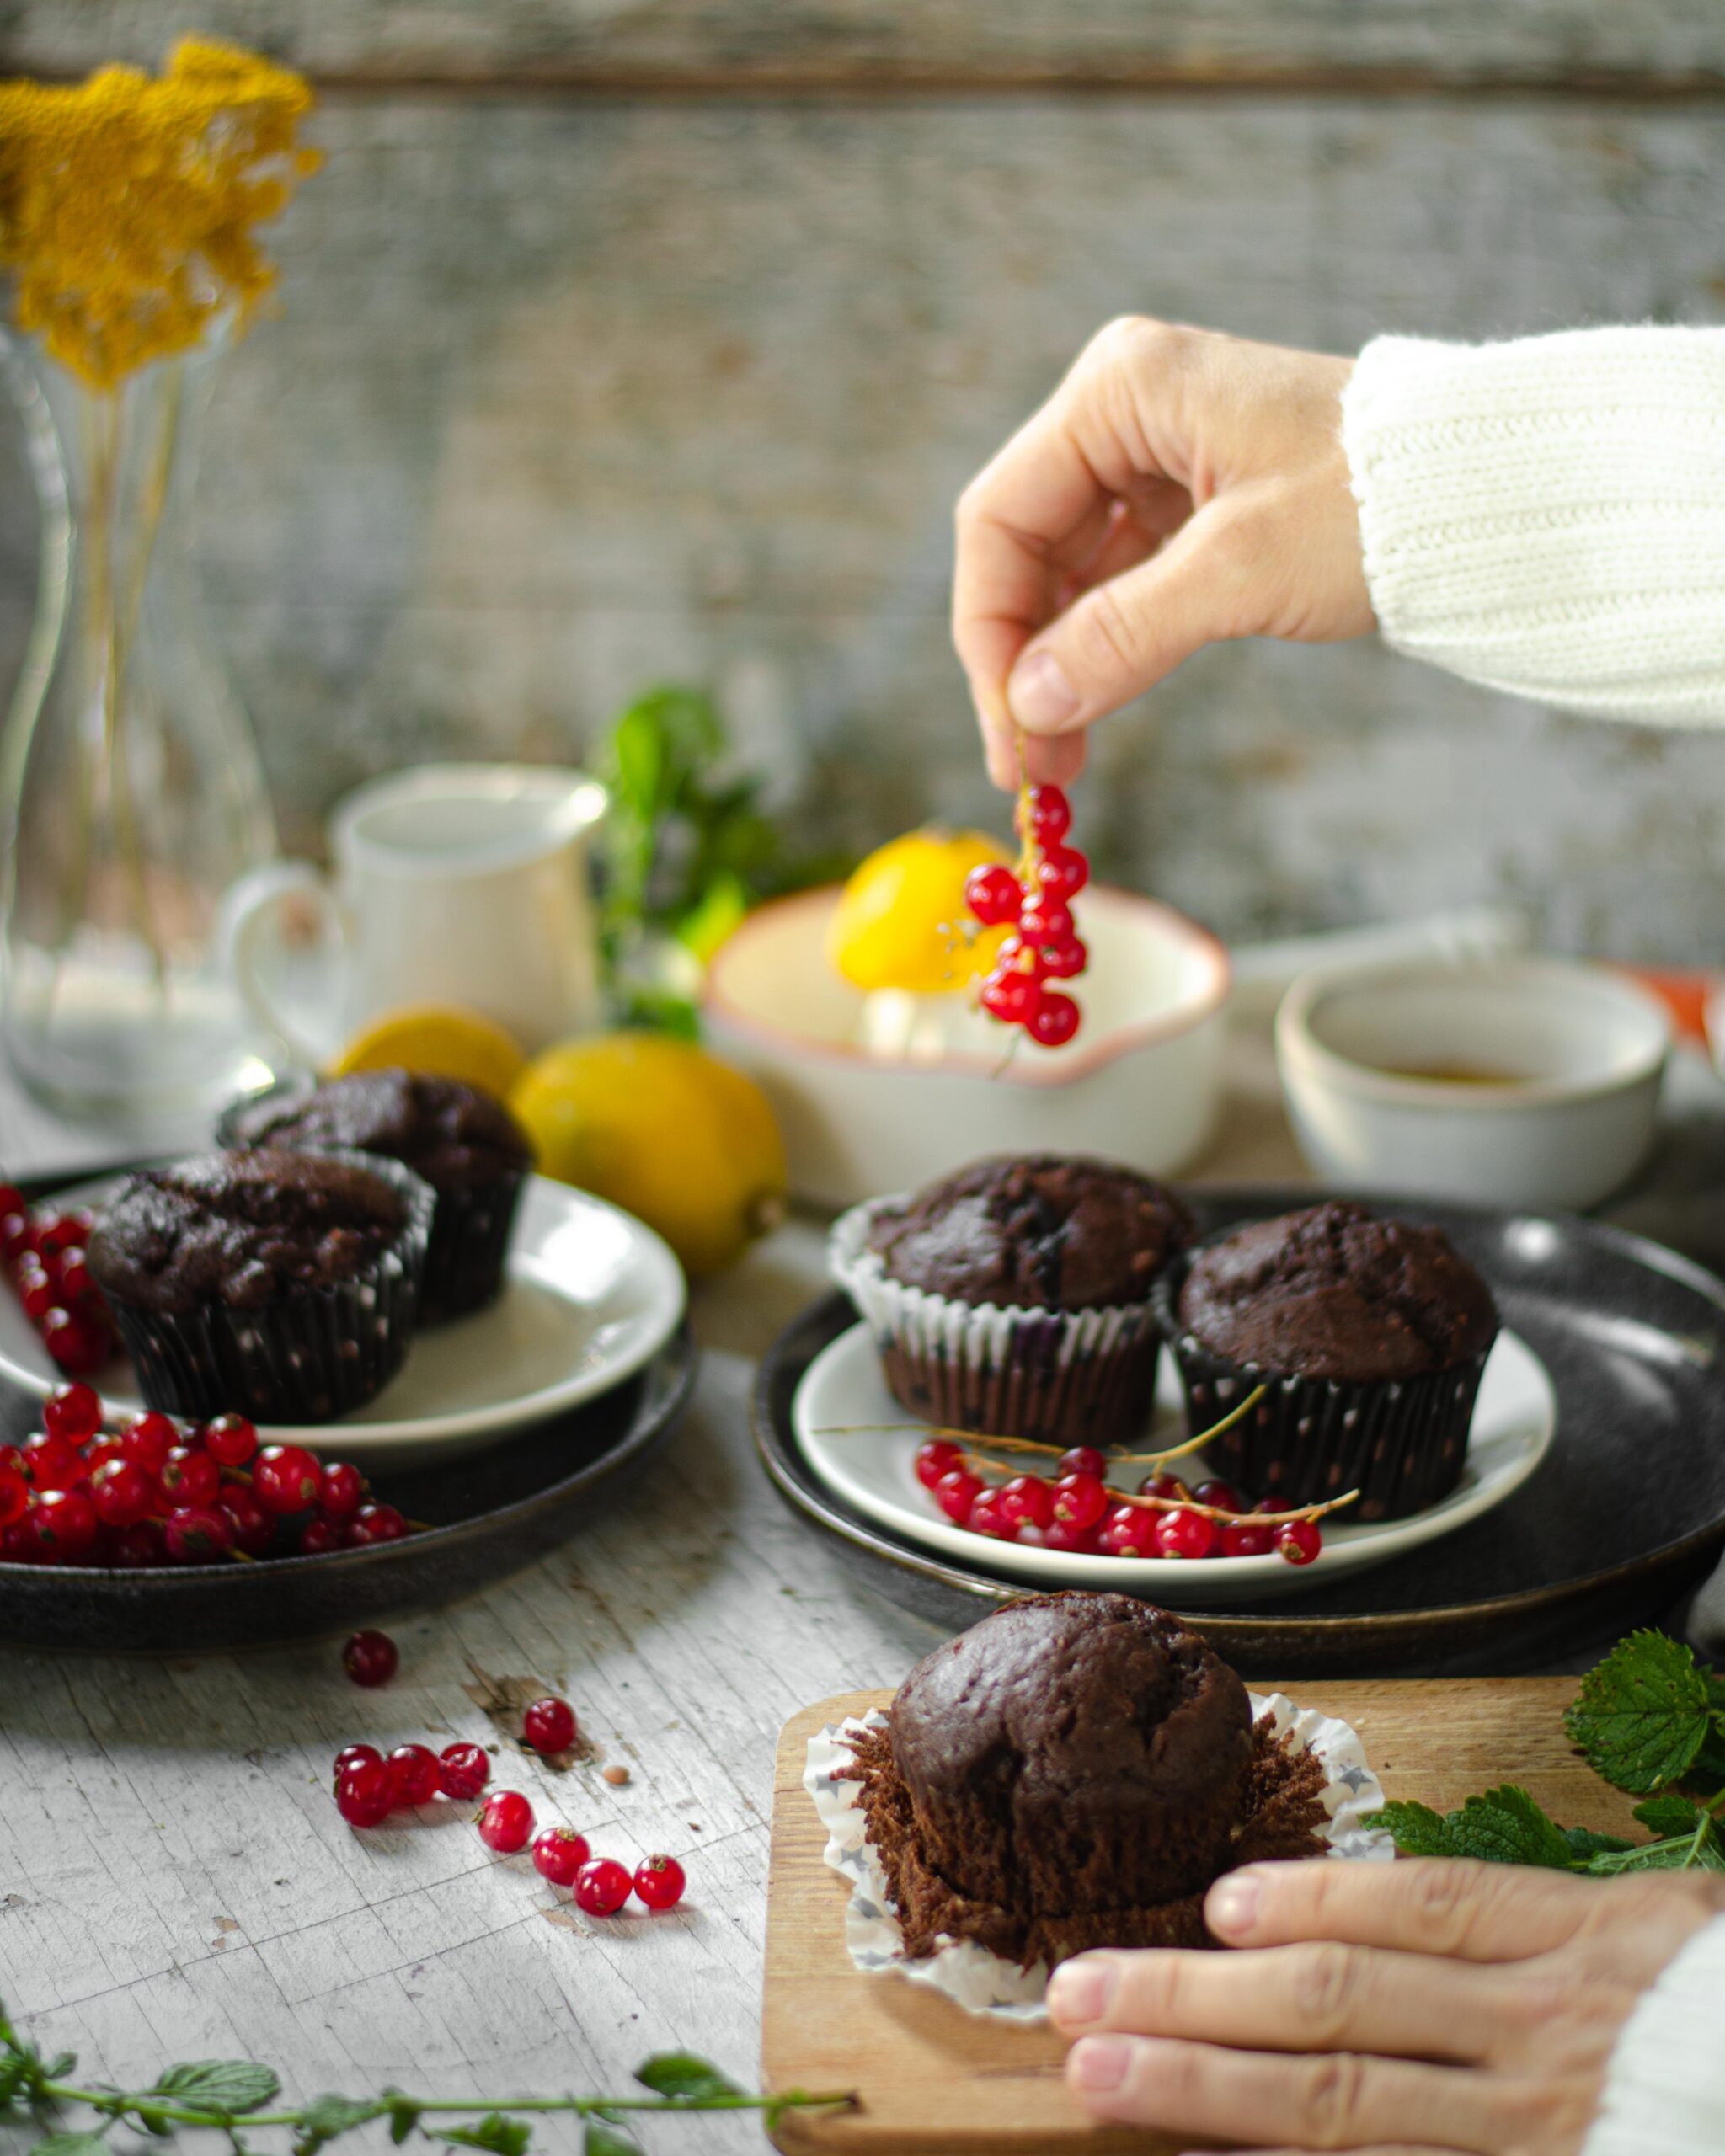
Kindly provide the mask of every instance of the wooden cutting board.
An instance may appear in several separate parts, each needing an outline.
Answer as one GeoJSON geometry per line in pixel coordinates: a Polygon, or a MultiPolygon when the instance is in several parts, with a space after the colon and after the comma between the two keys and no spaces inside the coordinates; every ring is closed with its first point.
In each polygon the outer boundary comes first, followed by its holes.
{"type": "MultiPolygon", "coordinates": [[[[808,1738],[825,1725],[889,1703],[889,1692],[853,1692],[803,1709],[782,1730],[776,1768],[764,2002],[762,2082],[766,2089],[854,2089],[861,2101],[851,2113],[788,2113],[775,2137],[782,2150],[857,2151],[859,2156],[981,2156],[983,2152],[1162,2154],[1189,2144],[1159,2136],[1090,2127],[1067,2100],[1060,2073],[1065,2044],[1049,2029],[1003,2024],[967,2014],[943,1998],[888,1973],[864,1974],[852,1967],[842,1937],[849,1884],[824,1863],[825,1832],[802,1784],[808,1738]]],[[[1350,1721],[1389,1795],[1451,1809],[1470,1794],[1507,1780],[1521,1783],[1562,1822],[1636,1835],[1629,1799],[1601,1783],[1570,1748],[1560,1720],[1576,1680],[1553,1678],[1252,1684],[1258,1694],[1283,1689],[1299,1703],[1350,1721]]]]}

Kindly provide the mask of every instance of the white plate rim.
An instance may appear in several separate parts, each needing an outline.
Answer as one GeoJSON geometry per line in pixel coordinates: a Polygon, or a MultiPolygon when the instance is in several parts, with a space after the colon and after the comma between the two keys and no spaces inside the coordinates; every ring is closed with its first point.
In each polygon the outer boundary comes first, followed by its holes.
{"type": "MultiPolygon", "coordinates": [[[[318,1424],[258,1424],[264,1442],[295,1442],[326,1452],[338,1431],[344,1452],[357,1454],[437,1444],[536,1425],[609,1391],[636,1374],[661,1351],[684,1318],[688,1290],[681,1264],[662,1237],[635,1216],[587,1191],[533,1174],[523,1189],[524,1207],[530,1193],[561,1206],[567,1219],[588,1210],[620,1221],[628,1233],[633,1257],[649,1268],[649,1298],[659,1303],[649,1321],[626,1347],[560,1381],[486,1406],[439,1415],[385,1421],[337,1420],[318,1424]]],[[[124,1171],[86,1180],[33,1200],[35,1207],[98,1204],[124,1180],[124,1171]]],[[[41,1401],[62,1380],[19,1360],[0,1339],[0,1375],[41,1401]]],[[[513,1241],[505,1265],[511,1269],[529,1261],[513,1241]]]]}
{"type": "MultiPolygon", "coordinates": [[[[1044,1586],[1059,1582],[1178,1594],[1192,1607],[1191,1588],[1205,1582],[1205,1607],[1228,1592],[1256,1600],[1266,1587],[1279,1596],[1383,1562],[1451,1533],[1505,1502],[1543,1463],[1557,1438],[1557,1395],[1546,1365],[1520,1334],[1504,1326],[1491,1353],[1505,1346],[1539,1388],[1542,1410],[1539,1433],[1496,1474],[1406,1519],[1337,1525],[1327,1533],[1324,1550],[1314,1565],[1295,1569],[1277,1556],[1205,1559],[1201,1563],[1157,1558],[1120,1558],[1046,1550],[1033,1545],[991,1542],[985,1560],[990,1569],[1044,1586]]],[[[927,1518],[881,1496],[860,1477],[832,1472],[808,1422],[808,1396],[836,1365],[876,1352],[868,1324],[861,1321],[844,1330],[812,1359],[798,1380],[791,1404],[792,1433],[804,1465],[824,1486],[876,1523],[906,1534],[925,1548],[973,1562],[980,1561],[976,1537],[943,1518],[927,1518]]],[[[916,1419],[894,1404],[897,1416],[916,1419]]]]}

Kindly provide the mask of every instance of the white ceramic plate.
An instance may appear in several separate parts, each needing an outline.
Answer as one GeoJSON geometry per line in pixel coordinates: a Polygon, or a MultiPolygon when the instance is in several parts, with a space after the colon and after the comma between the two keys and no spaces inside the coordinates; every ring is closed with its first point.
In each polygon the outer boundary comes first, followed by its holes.
{"type": "MultiPolygon", "coordinates": [[[[1557,1419],[1555,1391],[1542,1363],[1519,1336],[1505,1330],[1493,1348],[1480,1385],[1462,1481],[1450,1498],[1419,1514],[1392,1522],[1347,1525],[1343,1513],[1325,1519],[1323,1548],[1313,1565],[1298,1568],[1278,1556],[1184,1561],[1070,1555],[1033,1546],[985,1540],[947,1521],[915,1478],[914,1462],[922,1429],[849,1435],[836,1433],[858,1426],[904,1422],[906,1411],[889,1393],[868,1326],[859,1322],[831,1343],[810,1364],[793,1396],[793,1421],[798,1444],[811,1467],[834,1492],[865,1514],[925,1545],[1038,1587],[1123,1588],[1175,1608],[1215,1609],[1284,1595],[1381,1563],[1458,1528],[1505,1500],[1536,1469],[1553,1438],[1557,1419]]],[[[1186,1431],[1178,1374],[1163,1357],[1153,1428],[1141,1449],[1178,1444],[1186,1431]]],[[[1189,1461],[1179,1471],[1198,1476],[1189,1461]]]]}
{"type": "MultiPolygon", "coordinates": [[[[658,1353],[681,1321],[686,1295],[682,1272],[670,1250],[655,1233],[633,1217],[586,1193],[534,1176],[522,1193],[500,1298],[485,1311],[418,1333],[399,1374],[368,1406],[331,1425],[264,1427],[265,1439],[303,1443],[357,1461],[405,1466],[471,1449],[560,1414],[618,1385],[658,1353]]],[[[0,1374],[42,1398],[60,1379],[14,1296],[0,1289],[0,1374]]],[[[109,1412],[122,1413],[142,1406],[130,1361],[118,1358],[96,1380],[109,1412]]],[[[98,1208],[119,1186],[116,1177],[61,1193],[60,1203],[98,1208]]]]}

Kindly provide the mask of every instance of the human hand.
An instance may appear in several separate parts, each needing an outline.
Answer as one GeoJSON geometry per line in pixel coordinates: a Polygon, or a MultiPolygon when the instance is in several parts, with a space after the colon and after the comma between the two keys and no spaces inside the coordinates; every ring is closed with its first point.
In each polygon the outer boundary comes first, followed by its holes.
{"type": "Polygon", "coordinates": [[[953,638],[976,702],[991,777],[1008,788],[1019,780],[1017,728],[1023,728],[1028,777],[1065,783],[1083,766],[1085,728],[1162,677],[1208,641],[1254,635],[1322,642],[1364,634],[1375,625],[1365,578],[1357,509],[1340,438],[1340,401],[1353,362],[1127,317],[1095,336],[1052,398],[965,489],[958,507],[953,638]]]}
{"type": "Polygon", "coordinates": [[[1156,1951],[1087,1954],[1059,1966],[1050,1981],[1048,2008],[1057,2027],[1079,2039],[1067,2056],[1068,2087],[1093,2116],[1280,2153],[1345,2148],[1381,2156],[1454,2156],[1454,2152],[1575,2156],[1594,2116],[1614,2042],[1638,1999],[1692,1934],[1725,1912],[1725,1879],[1666,1872],[1599,1881],[1529,1868],[1450,1860],[1402,1860],[1392,1865],[1318,1861],[1250,1866],[1226,1875],[1210,1888],[1204,1909],[1210,1930],[1239,1952],[1156,1951]]]}

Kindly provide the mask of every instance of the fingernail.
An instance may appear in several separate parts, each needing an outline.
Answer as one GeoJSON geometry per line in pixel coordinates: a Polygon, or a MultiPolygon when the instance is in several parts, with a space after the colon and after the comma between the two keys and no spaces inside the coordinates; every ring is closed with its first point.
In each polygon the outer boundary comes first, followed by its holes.
{"type": "Polygon", "coordinates": [[[1108,1961],[1084,1959],[1061,1963],[1055,1971],[1049,1983],[1048,2002],[1049,2011],[1055,2019],[1066,2023],[1092,2022],[1102,2019],[1114,1991],[1116,1979],[1113,1964],[1108,1961]]]}
{"type": "Polygon", "coordinates": [[[1256,1921],[1261,1891],[1260,1882],[1247,1871],[1226,1875],[1211,1887],[1205,1904],[1205,1918],[1211,1929],[1219,1934],[1242,1934],[1249,1931],[1256,1921]]]}
{"type": "Polygon", "coordinates": [[[1007,683],[1007,702],[1019,723],[1033,732],[1052,732],[1071,719],[1079,708],[1079,699],[1055,654],[1045,650],[1028,655],[1015,666],[1007,683]]]}
{"type": "Polygon", "coordinates": [[[1070,2068],[1080,2089],[1099,2093],[1118,2089],[1126,2078],[1130,2060],[1130,2046],[1128,2041],[1114,2036],[1084,2037],[1073,2049],[1070,2056],[1070,2068]]]}

